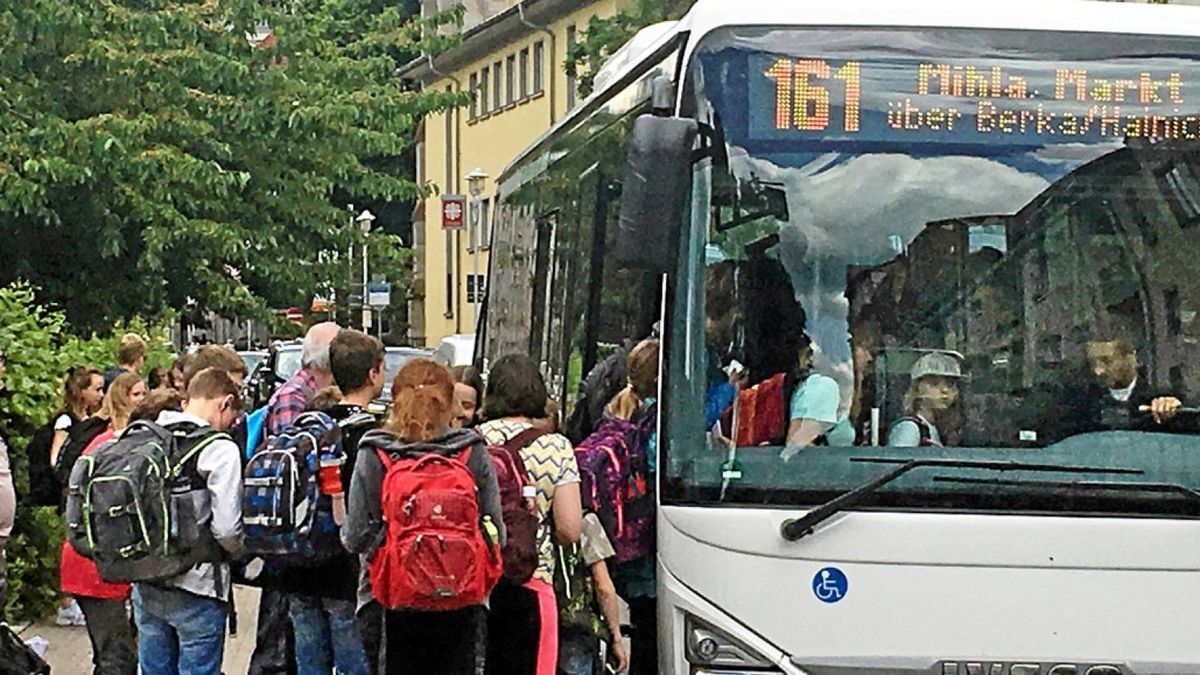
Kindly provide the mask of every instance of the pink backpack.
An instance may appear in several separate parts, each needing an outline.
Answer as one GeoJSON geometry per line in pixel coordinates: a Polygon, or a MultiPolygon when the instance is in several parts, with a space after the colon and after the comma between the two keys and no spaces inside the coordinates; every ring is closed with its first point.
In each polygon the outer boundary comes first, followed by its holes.
{"type": "Polygon", "coordinates": [[[582,501],[584,509],[597,514],[614,548],[616,561],[622,563],[652,554],[655,541],[655,516],[653,488],[646,451],[646,446],[656,418],[653,408],[638,424],[606,415],[596,430],[574,449],[581,476],[582,501]]]}

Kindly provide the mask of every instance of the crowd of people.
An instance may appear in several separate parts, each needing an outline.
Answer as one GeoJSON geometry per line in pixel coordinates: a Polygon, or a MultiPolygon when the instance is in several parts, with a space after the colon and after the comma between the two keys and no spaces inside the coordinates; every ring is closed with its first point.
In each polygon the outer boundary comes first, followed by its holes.
{"type": "MultiPolygon", "coordinates": [[[[260,433],[243,407],[242,385],[248,370],[236,351],[208,344],[143,380],[145,342],[132,333],[121,340],[116,366],[106,372],[87,365],[74,367],[63,377],[63,404],[29,444],[31,488],[27,503],[66,509],[68,540],[62,545],[60,623],[87,625],[96,675],[220,674],[227,632],[237,622],[231,586],[239,582],[261,587],[251,673],[370,674],[594,675],[609,672],[657,673],[653,550],[606,522],[605,505],[583,498],[580,480],[604,480],[580,474],[587,440],[577,448],[559,431],[559,414],[536,363],[524,354],[499,357],[484,380],[473,367],[449,369],[428,359],[411,360],[386,382],[383,345],[374,337],[327,322],[311,327],[303,343],[302,369],[274,393],[262,412],[260,433]],[[170,507],[171,528],[201,528],[206,551],[185,572],[166,578],[122,577],[103,553],[101,526],[72,510],[90,472],[139,434],[163,428],[181,444],[170,507]],[[335,553],[304,564],[252,554],[255,520],[242,508],[255,490],[249,465],[318,410],[339,428],[341,456],[329,461],[322,454],[312,475],[321,496],[312,508],[330,508],[340,546],[335,553]],[[438,552],[397,545],[397,521],[440,494],[428,482],[397,507],[397,485],[421,479],[429,460],[466,468],[474,498],[469,546],[454,548],[440,535],[438,552]],[[420,586],[423,566],[449,567],[438,583],[455,585],[454,575],[483,579],[483,593],[454,605],[450,592],[415,603],[396,590],[420,586]],[[627,601],[635,636],[629,653],[619,599],[627,601]],[[195,519],[176,521],[176,498],[185,493],[195,519]],[[391,389],[391,406],[381,417],[369,412],[385,388],[391,389]],[[516,517],[509,503],[508,479],[518,486],[516,517]],[[530,543],[524,553],[518,542],[527,535],[530,543]],[[514,573],[525,555],[528,568],[514,573]]],[[[629,354],[629,380],[593,425],[621,424],[643,467],[653,471],[654,439],[647,421],[656,415],[657,342],[648,339],[629,354]]],[[[7,536],[15,506],[4,448],[0,445],[0,543],[7,536]]],[[[454,507],[450,498],[435,505],[430,524],[454,507]]]]}

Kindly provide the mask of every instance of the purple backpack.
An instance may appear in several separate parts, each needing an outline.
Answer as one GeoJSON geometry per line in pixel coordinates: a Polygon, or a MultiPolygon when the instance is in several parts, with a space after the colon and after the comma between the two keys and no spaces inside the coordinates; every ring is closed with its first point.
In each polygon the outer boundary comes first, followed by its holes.
{"type": "Polygon", "coordinates": [[[574,449],[581,476],[582,501],[584,510],[596,513],[615,550],[616,562],[622,563],[652,554],[655,541],[655,520],[653,487],[646,455],[646,443],[656,417],[652,410],[638,423],[625,421],[606,414],[596,430],[574,449]]]}

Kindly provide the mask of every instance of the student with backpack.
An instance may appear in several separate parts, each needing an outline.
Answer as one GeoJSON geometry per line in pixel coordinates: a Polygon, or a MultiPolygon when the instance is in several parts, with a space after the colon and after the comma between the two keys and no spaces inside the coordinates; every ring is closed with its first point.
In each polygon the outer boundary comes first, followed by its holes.
{"type": "MultiPolygon", "coordinates": [[[[99,410],[91,416],[73,425],[70,430],[67,441],[54,458],[54,472],[63,487],[67,486],[74,465],[87,448],[94,447],[95,439],[109,433],[110,438],[114,422],[123,428],[128,422],[128,415],[146,394],[145,385],[136,374],[123,372],[108,386],[99,410]],[[107,391],[113,391],[113,396],[108,395],[107,391]]],[[[63,626],[80,626],[86,623],[85,615],[78,601],[73,598],[64,598],[56,617],[56,624],[63,626]]]]}
{"type": "Polygon", "coordinates": [[[903,403],[904,416],[894,422],[888,432],[887,445],[895,447],[917,447],[932,446],[939,447],[945,445],[946,430],[949,426],[945,421],[951,418],[959,403],[959,381],[963,378],[959,360],[951,354],[939,352],[927,353],[916,361],[911,370],[911,384],[905,395],[903,403]]]}
{"type": "Polygon", "coordinates": [[[60,508],[62,503],[62,484],[55,476],[53,469],[58,454],[67,441],[71,429],[78,423],[88,418],[99,410],[104,396],[103,374],[97,369],[86,366],[76,366],[68,370],[63,382],[63,401],[61,406],[51,417],[47,424],[35,431],[26,450],[29,463],[30,491],[29,498],[32,505],[60,508]]]}
{"type": "MultiPolygon", "coordinates": [[[[596,514],[584,513],[580,541],[574,544],[555,544],[554,588],[558,606],[559,628],[559,649],[557,673],[561,675],[604,675],[603,665],[614,664],[615,672],[624,672],[628,669],[629,659],[621,631],[618,596],[606,563],[616,554],[596,514]],[[606,657],[601,661],[600,643],[606,644],[606,657]]],[[[558,403],[550,399],[547,403],[544,417],[531,421],[546,433],[558,433],[560,413],[558,403]]]]}
{"type": "Polygon", "coordinates": [[[192,521],[173,524],[185,531],[207,523],[207,531],[188,531],[198,539],[192,550],[206,551],[204,557],[181,574],[154,581],[135,582],[133,596],[138,637],[138,657],[143,675],[219,675],[224,651],[224,634],[231,601],[231,580],[228,560],[241,555],[243,543],[241,517],[242,463],[238,446],[223,432],[236,420],[240,409],[240,388],[226,371],[205,368],[189,380],[186,402],[182,411],[163,411],[156,424],[180,435],[180,481],[191,490],[181,509],[190,504],[197,510],[192,521]]]}
{"type": "Polygon", "coordinates": [[[628,603],[633,630],[631,672],[637,675],[657,673],[657,629],[655,581],[655,502],[653,493],[655,465],[659,344],[657,340],[644,340],[631,350],[628,361],[628,385],[609,402],[599,427],[574,449],[583,481],[584,508],[596,514],[614,548],[610,569],[617,592],[628,603]]]}
{"type": "Polygon", "coordinates": [[[483,656],[484,604],[502,572],[499,551],[506,538],[494,465],[481,439],[472,431],[450,427],[455,416],[454,381],[448,369],[432,361],[418,358],[403,365],[392,384],[393,408],[381,429],[369,432],[362,438],[353,473],[342,540],[350,551],[368,555],[371,594],[385,609],[385,672],[391,675],[476,675],[483,656]]]}
{"type": "MultiPolygon", "coordinates": [[[[369,586],[360,601],[360,568],[358,556],[344,550],[321,564],[286,567],[280,576],[279,588],[288,595],[289,611],[295,635],[295,656],[299,675],[327,675],[335,668],[340,675],[360,675],[377,672],[382,628],[382,608],[370,599],[369,586]]],[[[339,426],[343,464],[328,466],[320,478],[323,493],[342,501],[349,489],[360,440],[369,431],[378,426],[378,419],[367,411],[367,406],[382,393],[385,381],[384,347],[378,339],[356,330],[341,330],[330,345],[330,366],[337,386],[323,389],[313,398],[312,409],[324,412],[339,426]],[[321,405],[322,392],[337,392],[333,405],[321,405]]]]}
{"type": "Polygon", "coordinates": [[[578,469],[570,442],[559,433],[545,434],[535,427],[534,420],[544,417],[547,403],[546,386],[537,365],[528,355],[509,355],[499,359],[490,371],[484,409],[487,420],[478,430],[489,445],[518,455],[533,494],[536,533],[532,545],[536,553],[536,562],[526,578],[513,578],[506,559],[506,577],[492,594],[488,627],[487,674],[492,675],[553,675],[557,660],[558,644],[558,617],[553,582],[555,563],[554,539],[566,544],[578,542],[581,534],[582,518],[578,469]]]}
{"type": "MultiPolygon", "coordinates": [[[[293,424],[299,416],[307,411],[312,397],[318,389],[334,384],[329,359],[329,346],[340,330],[335,322],[322,322],[312,326],[305,335],[302,346],[301,369],[275,392],[268,401],[262,427],[266,436],[278,434],[293,424]]],[[[290,675],[296,672],[292,626],[288,612],[289,602],[285,594],[275,588],[274,575],[269,571],[261,576],[262,590],[259,603],[255,650],[252,655],[248,675],[290,675]]],[[[247,445],[257,442],[249,439],[247,445]]]]}
{"type": "Polygon", "coordinates": [[[615,672],[626,672],[630,664],[621,630],[618,596],[607,564],[616,554],[596,514],[588,513],[584,515],[582,536],[579,543],[571,545],[558,544],[555,574],[555,589],[559,605],[560,649],[558,663],[558,675],[603,675],[605,664],[612,664],[615,672]],[[600,658],[600,643],[607,647],[603,663],[600,658]]]}
{"type": "MultiPolygon", "coordinates": [[[[84,617],[92,650],[93,675],[134,675],[137,670],[134,636],[126,606],[132,590],[129,583],[106,583],[101,577],[95,563],[76,552],[68,542],[63,541],[60,562],[60,589],[75,599],[84,617]]],[[[96,449],[112,440],[128,426],[134,411],[146,398],[146,386],[138,376],[131,373],[123,373],[114,379],[103,399],[101,413],[108,421],[107,428],[95,437],[83,451],[82,456],[90,456],[96,449]]]]}

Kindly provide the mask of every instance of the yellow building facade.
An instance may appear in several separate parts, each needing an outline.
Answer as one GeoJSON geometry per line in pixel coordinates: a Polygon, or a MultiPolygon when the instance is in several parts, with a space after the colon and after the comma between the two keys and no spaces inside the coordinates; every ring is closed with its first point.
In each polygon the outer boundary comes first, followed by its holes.
{"type": "Polygon", "coordinates": [[[563,66],[568,50],[593,16],[610,17],[625,3],[618,0],[494,0],[490,16],[475,12],[476,24],[464,27],[461,44],[451,51],[406,65],[399,75],[436,90],[475,92],[471,105],[426,117],[417,144],[417,179],[437,185],[437,194],[418,204],[413,220],[414,246],[418,252],[414,283],[417,294],[409,308],[411,344],[433,346],[448,334],[473,333],[487,283],[489,241],[497,210],[496,179],[507,164],[578,102],[576,82],[566,76],[563,66]],[[444,231],[441,194],[465,195],[467,203],[462,230],[444,231]]]}

